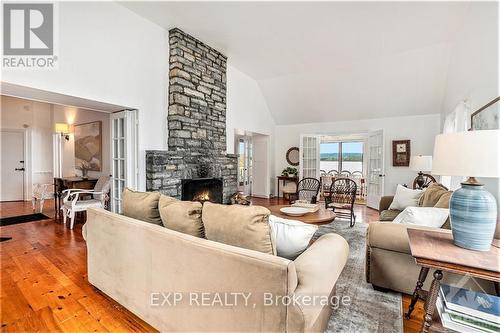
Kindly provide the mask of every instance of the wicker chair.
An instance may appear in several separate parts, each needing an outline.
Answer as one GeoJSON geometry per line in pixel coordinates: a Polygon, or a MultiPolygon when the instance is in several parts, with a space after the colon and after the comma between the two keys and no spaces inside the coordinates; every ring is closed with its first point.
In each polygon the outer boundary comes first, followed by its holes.
{"type": "Polygon", "coordinates": [[[314,178],[304,178],[300,180],[297,186],[297,192],[291,195],[290,196],[290,202],[292,203],[297,200],[305,200],[314,204],[317,200],[318,195],[320,188],[320,181],[314,178]]]}
{"type": "Polygon", "coordinates": [[[351,179],[347,178],[336,178],[332,183],[328,196],[325,196],[325,207],[334,211],[337,217],[349,219],[350,227],[354,226],[356,220],[356,216],[354,213],[354,204],[356,197],[357,189],[357,185],[355,181],[351,179]]]}

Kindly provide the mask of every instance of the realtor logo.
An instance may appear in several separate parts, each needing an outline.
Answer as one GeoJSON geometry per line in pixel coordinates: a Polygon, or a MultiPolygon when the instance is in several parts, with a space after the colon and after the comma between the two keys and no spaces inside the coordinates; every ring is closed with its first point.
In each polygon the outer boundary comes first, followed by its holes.
{"type": "Polygon", "coordinates": [[[57,59],[55,55],[54,48],[55,25],[54,24],[54,4],[50,3],[3,3],[3,55],[2,64],[4,68],[54,68],[54,64],[57,59]]]}

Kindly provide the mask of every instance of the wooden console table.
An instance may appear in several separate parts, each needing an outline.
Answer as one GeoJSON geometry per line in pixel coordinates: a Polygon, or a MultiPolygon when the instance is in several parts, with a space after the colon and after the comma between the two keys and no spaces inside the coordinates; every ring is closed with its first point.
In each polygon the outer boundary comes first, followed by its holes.
{"type": "Polygon", "coordinates": [[[291,181],[296,183],[297,185],[298,183],[298,177],[281,176],[277,176],[277,183],[278,181],[277,188],[277,197],[279,200],[280,194],[280,182],[283,182],[283,187],[285,186],[287,182],[291,181]]]}
{"type": "Polygon", "coordinates": [[[54,197],[55,215],[56,219],[62,216],[62,212],[60,211],[61,205],[62,196],[62,192],[67,189],[94,189],[95,186],[98,180],[97,178],[90,178],[84,179],[80,177],[67,177],[65,178],[54,178],[54,197]]]}
{"type": "Polygon", "coordinates": [[[409,242],[412,255],[417,263],[422,268],[419,275],[406,318],[410,317],[416,303],[420,299],[425,300],[424,315],[424,321],[420,332],[425,333],[431,330],[434,332],[455,332],[443,327],[439,321],[433,322],[435,315],[436,303],[440,287],[440,282],[443,277],[443,271],[475,277],[494,282],[496,287],[500,281],[500,256],[499,241],[495,240],[489,251],[484,252],[468,250],[454,245],[451,231],[442,229],[437,231],[414,229],[408,229],[409,242]],[[425,292],[422,288],[430,268],[435,270],[433,276],[433,280],[429,291],[425,292]]]}

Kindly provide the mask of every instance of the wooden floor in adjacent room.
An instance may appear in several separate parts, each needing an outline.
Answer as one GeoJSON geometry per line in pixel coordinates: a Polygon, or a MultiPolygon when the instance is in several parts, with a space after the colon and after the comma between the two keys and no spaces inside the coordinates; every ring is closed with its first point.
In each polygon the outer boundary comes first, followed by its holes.
{"type": "MultiPolygon", "coordinates": [[[[45,203],[44,213],[51,219],[0,227],[0,237],[12,237],[11,240],[0,242],[1,271],[0,280],[0,316],[1,330],[7,332],[90,331],[94,332],[103,331],[155,331],[153,328],[88,283],[86,265],[86,246],[81,233],[83,217],[76,223],[74,231],[54,219],[53,202],[49,201],[45,203]]],[[[0,204],[0,217],[8,217],[28,214],[32,214],[31,202],[9,202],[0,204]]],[[[423,303],[419,302],[410,320],[404,320],[404,333],[419,332],[423,312],[423,303]]],[[[376,221],[379,213],[364,206],[357,206],[358,223],[376,221]]],[[[279,203],[274,199],[254,199],[253,203],[265,206],[279,203]]],[[[408,309],[409,296],[403,296],[403,309],[408,309]]]]}

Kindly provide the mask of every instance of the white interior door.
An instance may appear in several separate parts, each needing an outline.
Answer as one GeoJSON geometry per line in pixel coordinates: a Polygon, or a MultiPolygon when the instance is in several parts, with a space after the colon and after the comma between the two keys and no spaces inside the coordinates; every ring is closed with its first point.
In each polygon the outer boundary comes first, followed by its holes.
{"type": "Polygon", "coordinates": [[[247,136],[238,138],[238,191],[242,191],[244,195],[252,195],[253,171],[253,147],[252,138],[247,136]]]}
{"type": "Polygon", "coordinates": [[[320,174],[320,136],[316,135],[301,135],[300,146],[299,173],[300,179],[308,177],[315,178],[319,180],[320,174]]]}
{"type": "Polygon", "coordinates": [[[111,114],[111,163],[112,167],[111,184],[111,210],[118,213],[122,213],[122,192],[127,187],[132,189],[136,189],[138,180],[137,153],[137,110],[126,110],[111,114]]]}
{"type": "Polygon", "coordinates": [[[383,130],[370,132],[368,139],[368,162],[367,185],[367,206],[372,208],[377,209],[381,198],[384,192],[384,141],[383,130]]]}
{"type": "Polygon", "coordinates": [[[24,156],[24,132],[11,130],[1,130],[1,178],[0,201],[20,201],[24,200],[25,157],[24,156]]]}

